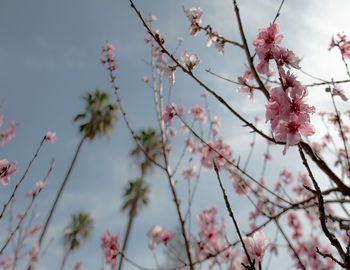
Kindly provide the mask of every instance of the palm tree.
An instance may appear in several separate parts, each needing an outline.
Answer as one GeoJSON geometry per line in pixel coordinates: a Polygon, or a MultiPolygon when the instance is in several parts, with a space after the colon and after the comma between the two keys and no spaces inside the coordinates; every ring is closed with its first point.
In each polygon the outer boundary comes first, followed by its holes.
{"type": "MultiPolygon", "coordinates": [[[[143,149],[148,156],[154,160],[157,160],[159,156],[162,152],[162,141],[161,137],[157,132],[157,131],[151,128],[146,129],[148,130],[141,129],[137,135],[136,133],[136,138],[140,143],[142,145],[143,149]]],[[[154,167],[154,163],[148,159],[138,145],[131,151],[130,156],[134,158],[136,162],[140,163],[141,169],[141,175],[144,176],[149,172],[151,172],[154,167]]]]}
{"type": "Polygon", "coordinates": [[[64,237],[64,246],[65,250],[63,259],[61,265],[61,270],[63,270],[67,259],[70,253],[75,250],[79,248],[81,244],[81,242],[87,239],[91,236],[91,232],[93,227],[94,220],[90,217],[89,213],[81,212],[77,214],[73,214],[69,225],[66,227],[64,237]]]}
{"type": "MultiPolygon", "coordinates": [[[[127,246],[133,222],[137,214],[139,208],[143,206],[143,205],[147,205],[149,201],[148,196],[149,190],[149,186],[144,183],[144,179],[147,173],[151,172],[154,164],[149,160],[143,152],[138,145],[131,151],[130,155],[140,164],[141,173],[141,177],[134,181],[130,181],[127,188],[126,188],[123,196],[126,200],[122,207],[123,212],[124,211],[128,210],[129,219],[127,225],[123,243],[122,252],[126,251],[127,246]]],[[[162,143],[161,136],[154,129],[150,128],[146,130],[140,130],[136,137],[142,146],[145,153],[151,158],[156,161],[162,152],[162,143]]],[[[123,260],[123,255],[120,259],[118,270],[122,270],[123,260]]]]}
{"type": "MultiPolygon", "coordinates": [[[[39,248],[40,248],[53,214],[71,173],[83,144],[87,139],[91,141],[96,137],[101,137],[106,135],[110,136],[118,119],[117,114],[118,107],[116,105],[109,103],[109,97],[108,93],[102,92],[97,89],[93,94],[87,93],[82,97],[86,101],[85,112],[77,115],[74,119],[74,122],[83,121],[79,128],[79,132],[83,135],[78,145],[74,156],[69,168],[58,192],[45,223],[38,242],[39,248]]],[[[32,266],[29,265],[27,270],[31,270],[32,266]]]]}

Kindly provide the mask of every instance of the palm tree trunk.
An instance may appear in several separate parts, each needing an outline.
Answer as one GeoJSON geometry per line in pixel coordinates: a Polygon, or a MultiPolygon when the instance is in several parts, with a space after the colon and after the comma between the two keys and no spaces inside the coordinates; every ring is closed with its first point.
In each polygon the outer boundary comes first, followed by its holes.
{"type": "MultiPolygon", "coordinates": [[[[129,218],[125,234],[122,250],[123,255],[125,255],[126,250],[129,238],[134,219],[136,216],[136,211],[137,203],[139,199],[143,184],[143,177],[141,177],[140,182],[140,184],[134,198],[132,206],[130,211],[129,218]]],[[[121,256],[118,268],[118,270],[121,270],[122,268],[124,256],[121,256]]]]}
{"type": "MultiPolygon", "coordinates": [[[[60,198],[62,194],[64,188],[69,178],[74,166],[79,153],[84,142],[87,137],[83,136],[80,141],[77,148],[74,156],[66,175],[62,184],[57,194],[46,221],[42,231],[38,242],[39,250],[40,250],[41,245],[45,236],[50,222],[53,214],[56,208],[58,201],[60,198]]],[[[30,263],[26,270],[31,270],[35,267],[31,267],[30,263]]]]}
{"type": "Polygon", "coordinates": [[[70,250],[66,250],[68,251],[65,251],[62,261],[61,265],[60,270],[63,270],[67,260],[69,253],[70,255],[70,250]]]}

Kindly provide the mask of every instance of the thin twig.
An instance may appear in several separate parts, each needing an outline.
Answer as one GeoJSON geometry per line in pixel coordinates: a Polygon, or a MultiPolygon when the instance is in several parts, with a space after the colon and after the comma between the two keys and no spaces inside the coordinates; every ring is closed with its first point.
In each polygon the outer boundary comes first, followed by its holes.
{"type": "Polygon", "coordinates": [[[32,159],[29,163],[22,177],[18,183],[16,185],[8,201],[4,204],[3,209],[0,215],[0,219],[3,217],[6,210],[6,209],[11,201],[14,197],[16,193],[17,190],[22,182],[26,176],[33,163],[37,157],[43,144],[46,139],[46,135],[41,141],[37,150],[32,159]]]}

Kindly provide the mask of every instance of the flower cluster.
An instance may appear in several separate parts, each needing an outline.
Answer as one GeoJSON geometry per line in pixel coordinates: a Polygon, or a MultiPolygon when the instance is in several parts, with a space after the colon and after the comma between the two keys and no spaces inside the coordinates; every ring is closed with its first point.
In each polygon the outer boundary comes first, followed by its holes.
{"type": "Polygon", "coordinates": [[[232,158],[232,151],[230,146],[222,141],[222,139],[217,140],[219,141],[212,141],[208,142],[208,145],[203,145],[200,150],[200,154],[202,165],[207,169],[212,169],[213,167],[213,160],[220,171],[225,165],[227,161],[225,160],[231,160],[232,158]],[[215,149],[216,151],[212,150],[215,149]]]}
{"type": "Polygon", "coordinates": [[[206,123],[207,117],[205,115],[203,107],[199,105],[194,105],[196,106],[191,107],[188,112],[193,118],[193,121],[199,120],[203,122],[204,123],[206,123]]]}
{"type": "Polygon", "coordinates": [[[347,41],[346,37],[348,37],[344,34],[337,33],[338,40],[335,40],[333,35],[331,42],[329,46],[329,51],[333,49],[334,47],[338,47],[343,57],[347,59],[350,59],[350,41],[347,41]]]}
{"type": "MultiPolygon", "coordinates": [[[[16,134],[16,126],[18,125],[22,125],[22,123],[17,123],[17,124],[13,121],[7,125],[5,132],[0,131],[0,139],[1,143],[3,146],[7,144],[16,134]]],[[[0,127],[2,126],[3,122],[3,115],[0,115],[0,127]]]]}
{"type": "Polygon", "coordinates": [[[202,19],[201,18],[203,14],[203,11],[200,7],[196,8],[193,7],[188,10],[185,11],[187,17],[191,23],[189,30],[190,35],[195,36],[197,35],[200,30],[201,30],[200,25],[202,23],[202,19]]]}
{"type": "Polygon", "coordinates": [[[166,109],[162,111],[162,116],[165,124],[169,126],[172,124],[172,121],[175,115],[178,114],[178,115],[182,116],[183,112],[184,112],[185,108],[184,106],[180,106],[178,109],[177,106],[174,104],[167,104],[166,107],[166,109]]]}
{"type": "Polygon", "coordinates": [[[106,261],[106,264],[110,264],[112,270],[115,270],[117,265],[117,257],[119,253],[119,249],[121,248],[121,244],[119,242],[119,238],[120,238],[119,234],[114,235],[110,235],[109,231],[107,230],[101,239],[101,247],[104,253],[106,261]]]}
{"type": "Polygon", "coordinates": [[[310,122],[310,114],[315,113],[315,108],[306,104],[306,98],[308,95],[308,89],[302,85],[290,71],[286,72],[283,67],[290,69],[291,67],[298,68],[299,58],[295,57],[294,53],[281,47],[280,43],[283,37],[282,35],[277,35],[279,32],[279,26],[272,23],[268,29],[259,29],[259,33],[253,44],[256,48],[256,52],[259,56],[260,62],[256,69],[261,73],[266,74],[269,69],[269,61],[274,59],[277,65],[280,77],[281,86],[273,88],[269,90],[270,98],[266,106],[266,121],[270,121],[272,130],[275,137],[276,141],[286,143],[283,153],[284,155],[290,146],[295,145],[299,143],[301,139],[301,135],[306,136],[312,136],[315,132],[314,126],[310,122]]]}
{"type": "Polygon", "coordinates": [[[196,171],[197,167],[191,163],[190,163],[188,168],[182,171],[181,174],[184,178],[184,179],[188,180],[193,177],[197,177],[198,175],[198,173],[196,171]]]}
{"type": "Polygon", "coordinates": [[[13,256],[11,255],[9,256],[8,256],[0,260],[0,266],[3,266],[5,270],[7,270],[11,269],[11,268],[13,261],[13,256]]]}
{"type": "Polygon", "coordinates": [[[280,44],[283,38],[283,35],[277,35],[280,31],[278,24],[270,24],[270,27],[266,29],[264,28],[259,29],[259,34],[252,44],[255,46],[255,50],[261,62],[257,66],[258,73],[259,72],[266,75],[269,71],[269,64],[270,60],[274,59],[277,63],[279,70],[283,65],[289,68],[292,67],[299,69],[299,65],[300,59],[294,55],[294,53],[280,46],[280,44]]]}
{"type": "Polygon", "coordinates": [[[148,237],[152,239],[149,242],[149,247],[152,251],[159,243],[163,243],[166,245],[174,238],[176,234],[173,232],[164,230],[164,228],[163,227],[158,225],[154,225],[151,229],[147,234],[148,237]]]}
{"type": "Polygon", "coordinates": [[[111,71],[116,71],[118,67],[117,66],[116,60],[114,59],[115,53],[114,54],[115,47],[114,45],[108,42],[107,41],[106,46],[102,46],[101,55],[105,56],[101,59],[101,64],[104,66],[106,64],[108,65],[108,69],[111,71]]]}
{"type": "MultiPolygon", "coordinates": [[[[203,211],[197,215],[197,222],[199,230],[199,241],[196,241],[195,250],[196,254],[195,255],[197,260],[199,260],[210,257],[211,255],[215,254],[220,251],[223,247],[222,241],[224,237],[222,229],[223,226],[220,227],[216,219],[218,212],[217,207],[212,207],[214,208],[207,209],[203,211]]],[[[210,270],[214,264],[218,262],[215,256],[210,262],[210,270]]]]}
{"type": "Polygon", "coordinates": [[[186,15],[188,18],[191,24],[189,30],[190,35],[195,36],[202,30],[206,31],[207,38],[206,47],[210,47],[214,42],[215,46],[218,50],[219,55],[223,56],[224,54],[224,49],[225,41],[221,34],[216,33],[218,32],[213,32],[211,27],[209,25],[205,27],[201,27],[203,11],[201,8],[195,8],[193,7],[188,10],[185,10],[186,15]]]}
{"type": "Polygon", "coordinates": [[[39,247],[37,243],[36,243],[33,248],[33,249],[28,252],[27,256],[30,260],[30,264],[33,268],[34,267],[38,264],[40,260],[39,253],[39,247]]]}
{"type": "Polygon", "coordinates": [[[238,77],[238,81],[241,85],[237,90],[238,93],[244,94],[248,94],[249,100],[253,101],[254,97],[254,88],[256,87],[254,84],[255,80],[254,75],[248,70],[244,72],[243,76],[238,77]]]}
{"type": "Polygon", "coordinates": [[[10,175],[11,175],[17,172],[17,170],[19,169],[15,168],[17,162],[16,161],[8,162],[8,161],[4,159],[5,160],[0,160],[0,183],[5,186],[9,184],[10,180],[10,175]]]}

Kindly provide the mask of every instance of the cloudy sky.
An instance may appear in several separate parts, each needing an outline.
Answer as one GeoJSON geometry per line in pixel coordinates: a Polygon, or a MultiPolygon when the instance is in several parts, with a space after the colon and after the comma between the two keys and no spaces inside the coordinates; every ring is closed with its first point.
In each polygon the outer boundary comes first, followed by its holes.
{"type": "MultiPolygon", "coordinates": [[[[17,160],[19,169],[9,186],[0,188],[0,202],[5,202],[34,154],[39,143],[48,130],[57,132],[57,140],[54,144],[46,143],[16,196],[14,214],[24,210],[29,201],[23,197],[46,173],[52,157],[56,158],[55,168],[48,181],[48,186],[38,198],[35,208],[41,216],[34,221],[36,225],[41,224],[66,172],[80,138],[77,127],[72,121],[75,115],[83,111],[84,105],[81,97],[84,93],[98,88],[111,94],[112,100],[116,101],[109,83],[107,73],[99,62],[101,45],[107,40],[115,44],[118,64],[117,82],[131,124],[136,130],[140,128],[157,127],[154,111],[152,92],[142,80],[143,75],[151,76],[151,71],[148,62],[150,58],[150,49],[144,42],[145,30],[126,0],[73,0],[49,1],[45,0],[17,1],[2,0],[0,4],[0,99],[3,103],[0,114],[4,115],[4,127],[12,120],[24,123],[13,140],[1,149],[0,159],[17,160]]],[[[120,211],[123,189],[128,181],[138,176],[138,169],[129,157],[129,152],[135,145],[121,117],[112,137],[108,139],[97,139],[84,145],[71,178],[54,216],[46,241],[53,239],[37,269],[58,269],[63,253],[62,233],[72,214],[81,211],[89,211],[95,220],[95,227],[92,238],[68,260],[67,270],[77,261],[83,261],[83,269],[99,269],[103,260],[100,248],[100,238],[107,228],[112,233],[123,234],[128,217],[120,211]]],[[[134,2],[144,15],[155,14],[159,20],[154,24],[164,35],[167,48],[174,49],[177,44],[176,37],[184,36],[184,42],[178,51],[179,55],[185,50],[199,55],[201,63],[195,72],[201,79],[221,95],[235,108],[250,120],[256,115],[264,116],[264,99],[259,93],[252,104],[246,96],[238,95],[235,86],[210,75],[204,70],[208,68],[217,73],[234,80],[246,70],[246,62],[242,50],[227,45],[224,58],[219,55],[214,47],[206,48],[204,34],[192,38],[188,33],[189,23],[182,9],[200,6],[204,11],[203,25],[211,24],[214,30],[233,40],[240,41],[231,1],[190,0],[184,1],[160,0],[139,0],[134,2]]],[[[278,20],[284,39],[282,44],[302,58],[301,66],[304,71],[326,79],[345,79],[346,74],[337,51],[327,52],[331,35],[341,32],[350,33],[347,12],[350,8],[349,1],[322,1],[286,0],[278,20]]],[[[155,267],[155,262],[147,246],[146,232],[156,223],[173,230],[177,224],[176,214],[167,181],[163,173],[156,170],[147,180],[151,185],[151,203],[137,217],[130,242],[128,254],[137,262],[148,267],[155,267]]],[[[238,2],[249,45],[255,38],[258,28],[265,27],[272,21],[280,4],[280,0],[247,0],[238,2]]],[[[212,114],[222,118],[224,139],[231,144],[235,157],[245,160],[251,137],[246,129],[221,106],[209,98],[212,114]]],[[[221,210],[219,215],[227,217],[219,188],[210,173],[204,172],[193,204],[193,214],[215,205],[221,210]]],[[[178,71],[173,92],[173,101],[188,108],[196,104],[203,105],[202,89],[178,71]]],[[[283,158],[281,146],[271,149],[276,158],[270,166],[267,177],[271,177],[271,185],[285,165],[297,171],[302,169],[301,164],[291,164],[290,160],[297,155],[293,148],[283,158]]],[[[243,228],[248,229],[247,214],[248,202],[234,196],[230,197],[243,228]]],[[[310,103],[325,111],[330,105],[322,88],[310,90],[310,103]]],[[[260,174],[262,155],[265,144],[261,141],[248,172],[257,178],[260,174]]],[[[187,186],[179,175],[177,187],[183,201],[187,200],[187,186]]],[[[25,254],[34,244],[34,238],[24,246],[21,268],[26,264],[25,254]]],[[[3,219],[0,227],[2,240],[8,232],[8,219],[3,219]]],[[[313,81],[301,74],[302,81],[306,83],[313,81]]],[[[230,238],[234,239],[233,229],[228,225],[230,238]]],[[[130,265],[126,265],[125,269],[135,269],[130,265]]],[[[159,258],[163,254],[159,248],[159,258]]],[[[191,222],[195,224],[194,214],[191,222]]]]}

